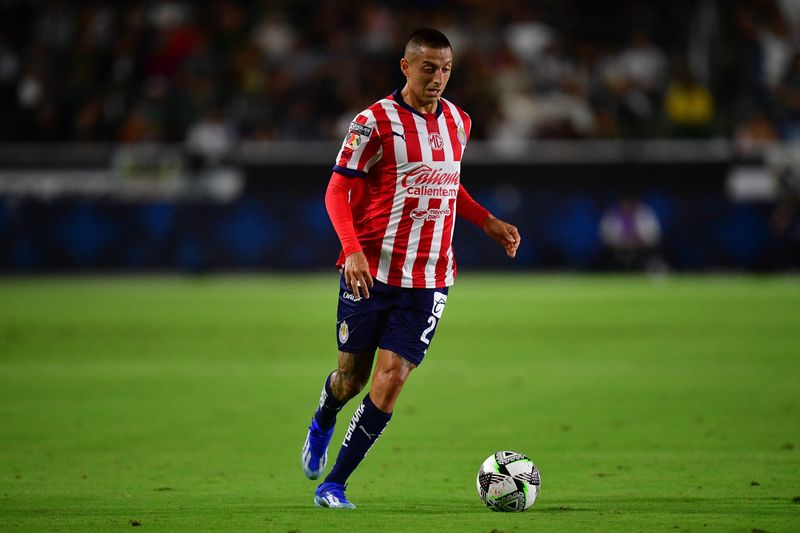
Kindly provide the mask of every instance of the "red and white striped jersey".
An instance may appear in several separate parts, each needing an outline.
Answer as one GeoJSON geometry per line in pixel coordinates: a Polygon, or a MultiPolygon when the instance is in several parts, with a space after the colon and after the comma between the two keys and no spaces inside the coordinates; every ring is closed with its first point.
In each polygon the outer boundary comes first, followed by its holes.
{"type": "Polygon", "coordinates": [[[441,98],[436,113],[422,114],[404,102],[399,89],[358,114],[350,126],[333,171],[351,177],[365,179],[352,190],[350,200],[356,234],[371,268],[371,274],[375,279],[393,286],[424,288],[437,288],[453,285],[456,273],[452,243],[462,155],[469,137],[471,121],[468,115],[453,103],[441,98]]]}

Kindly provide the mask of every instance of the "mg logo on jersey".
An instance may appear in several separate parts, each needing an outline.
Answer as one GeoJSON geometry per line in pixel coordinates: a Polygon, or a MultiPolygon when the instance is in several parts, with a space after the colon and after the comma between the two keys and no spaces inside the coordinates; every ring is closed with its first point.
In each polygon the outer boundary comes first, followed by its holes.
{"type": "Polygon", "coordinates": [[[429,134],[428,139],[430,147],[434,150],[443,150],[444,143],[439,133],[434,132],[429,134]]]}

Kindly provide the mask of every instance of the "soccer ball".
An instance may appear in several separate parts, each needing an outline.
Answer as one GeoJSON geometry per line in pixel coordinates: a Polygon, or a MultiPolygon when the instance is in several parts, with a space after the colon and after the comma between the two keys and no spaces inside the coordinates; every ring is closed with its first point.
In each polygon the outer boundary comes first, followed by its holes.
{"type": "Polygon", "coordinates": [[[500,451],[491,455],[482,463],[477,476],[477,489],[480,498],[491,510],[505,512],[518,512],[525,511],[533,505],[538,495],[540,487],[540,475],[536,466],[528,457],[523,454],[512,451],[500,451]]]}

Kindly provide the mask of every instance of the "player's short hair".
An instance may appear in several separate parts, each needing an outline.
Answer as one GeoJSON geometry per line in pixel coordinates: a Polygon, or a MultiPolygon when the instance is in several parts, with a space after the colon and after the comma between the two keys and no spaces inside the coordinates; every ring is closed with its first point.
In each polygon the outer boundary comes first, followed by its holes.
{"type": "Polygon", "coordinates": [[[445,35],[441,32],[435,29],[429,28],[420,28],[413,31],[406,44],[404,54],[407,59],[420,53],[423,47],[436,49],[453,48],[445,35]]]}

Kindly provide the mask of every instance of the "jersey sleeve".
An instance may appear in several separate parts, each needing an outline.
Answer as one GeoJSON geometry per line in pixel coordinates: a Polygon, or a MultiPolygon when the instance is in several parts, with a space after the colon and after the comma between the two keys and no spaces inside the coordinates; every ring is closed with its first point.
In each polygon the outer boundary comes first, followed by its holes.
{"type": "Polygon", "coordinates": [[[382,147],[375,119],[369,111],[365,111],[355,117],[348,130],[334,166],[333,171],[348,177],[366,177],[369,170],[382,156],[382,147]]]}
{"type": "Polygon", "coordinates": [[[486,219],[491,214],[488,210],[475,201],[462,185],[460,185],[457,198],[456,209],[457,214],[466,219],[478,227],[482,227],[486,219]]]}
{"type": "Polygon", "coordinates": [[[334,171],[329,182],[325,197],[325,205],[332,223],[341,243],[344,256],[362,251],[353,226],[353,217],[349,200],[354,183],[362,183],[350,179],[334,171]]]}
{"type": "MultiPolygon", "coordinates": [[[[462,118],[465,130],[466,130],[465,135],[466,135],[467,143],[471,137],[471,130],[472,124],[471,117],[467,113],[462,110],[462,118]]],[[[466,141],[464,144],[466,145],[466,141]]]]}

